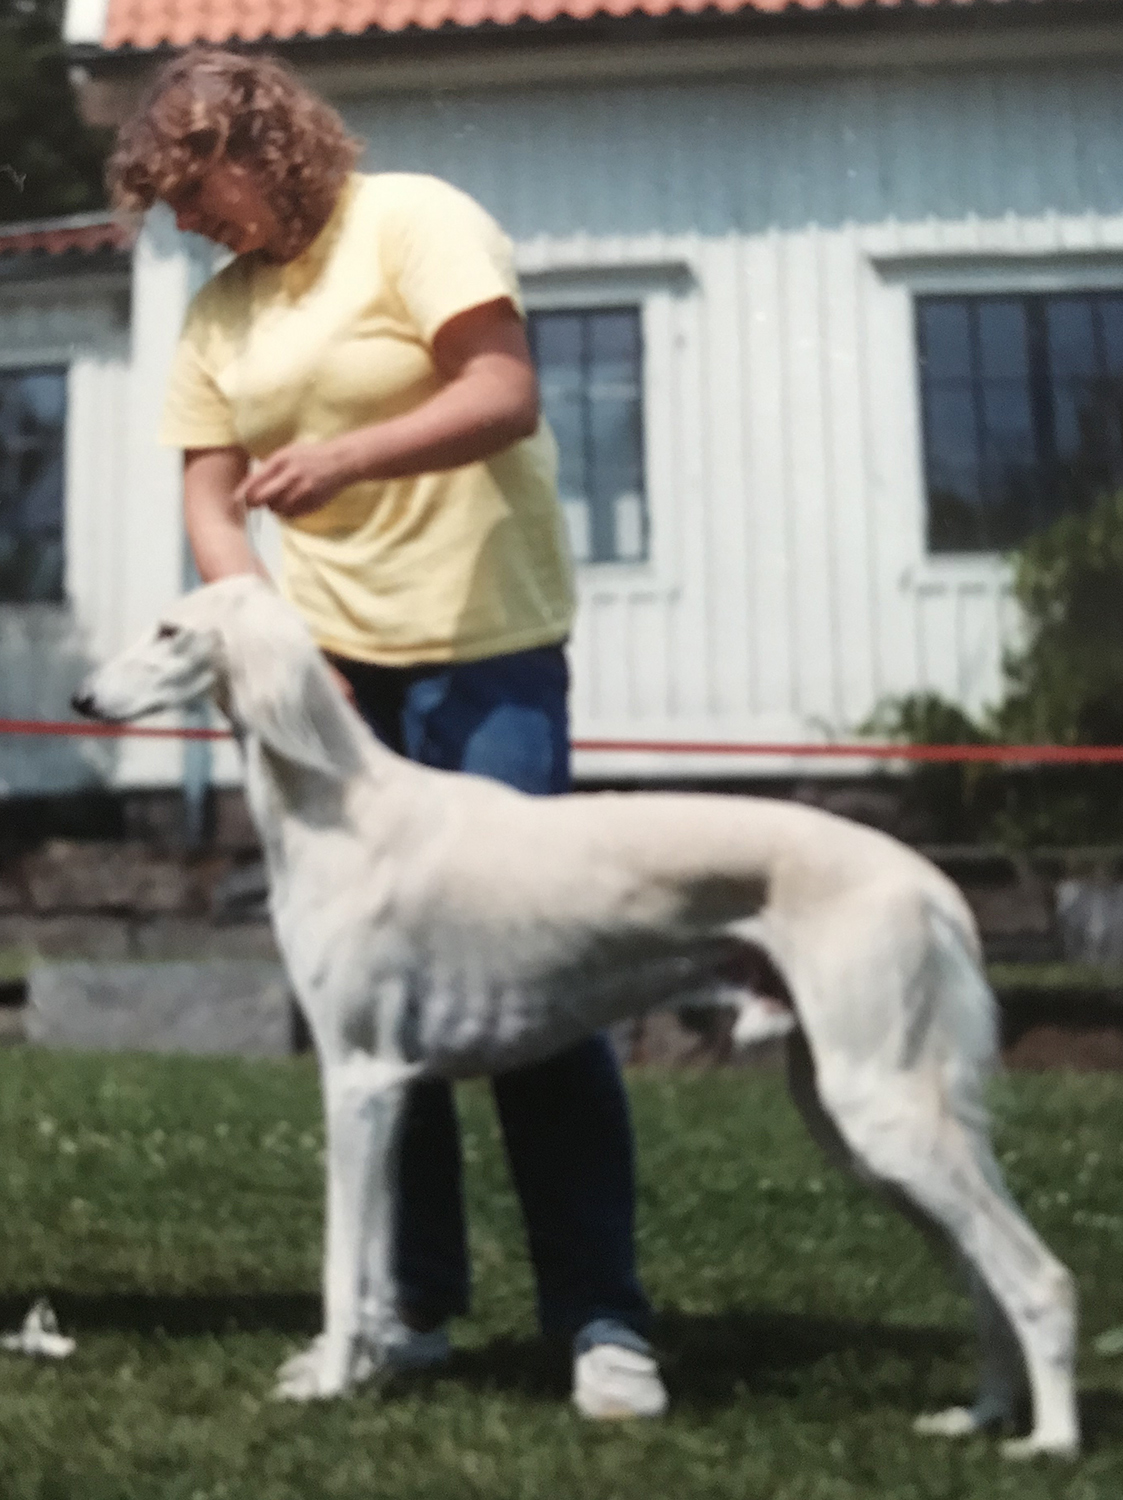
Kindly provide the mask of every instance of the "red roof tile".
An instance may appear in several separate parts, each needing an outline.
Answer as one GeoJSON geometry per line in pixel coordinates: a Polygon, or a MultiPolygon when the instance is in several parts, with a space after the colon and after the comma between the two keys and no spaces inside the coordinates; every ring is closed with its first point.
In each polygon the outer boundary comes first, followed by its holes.
{"type": "Polygon", "coordinates": [[[0,224],[0,256],[35,254],[58,255],[68,253],[90,254],[103,249],[128,250],[135,236],[127,227],[106,215],[82,215],[59,219],[48,219],[8,225],[0,224]]]}
{"type": "MultiPolygon", "coordinates": [[[[814,11],[836,6],[845,9],[874,8],[903,8],[910,0],[110,0],[102,45],[107,51],[128,46],[145,51],[162,45],[183,46],[196,42],[279,40],[335,34],[357,35],[373,29],[391,33],[411,27],[433,31],[443,26],[472,27],[488,22],[505,26],[523,20],[546,22],[564,17],[579,20],[600,16],[694,14],[709,10],[728,14],[748,10],[774,15],[788,9],[814,11]]],[[[911,0],[916,5],[936,5],[941,0],[911,0]]],[[[977,4],[980,0],[949,0],[953,5],[977,4]]]]}

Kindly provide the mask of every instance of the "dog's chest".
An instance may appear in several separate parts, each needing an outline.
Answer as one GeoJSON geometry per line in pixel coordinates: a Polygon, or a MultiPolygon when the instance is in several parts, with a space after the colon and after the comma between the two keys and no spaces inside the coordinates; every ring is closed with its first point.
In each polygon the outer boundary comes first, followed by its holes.
{"type": "Polygon", "coordinates": [[[476,945],[463,945],[420,966],[402,992],[395,1025],[397,1050],[409,1060],[425,1062],[433,1071],[455,1077],[490,1073],[547,1055],[619,1019],[635,1015],[704,985],[712,976],[722,943],[652,942],[649,934],[645,942],[620,940],[612,944],[595,945],[536,964],[497,961],[498,955],[476,945]]]}

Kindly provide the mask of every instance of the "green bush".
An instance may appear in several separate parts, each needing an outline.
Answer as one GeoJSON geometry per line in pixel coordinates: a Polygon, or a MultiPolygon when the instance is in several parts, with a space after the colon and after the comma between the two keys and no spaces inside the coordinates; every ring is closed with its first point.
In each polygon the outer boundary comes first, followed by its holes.
{"type": "Polygon", "coordinates": [[[1003,738],[1065,744],[1123,744],[1123,491],[1100,499],[1087,513],[1067,515],[1027,543],[1014,558],[1014,591],[1026,619],[1027,637],[1022,650],[1008,653],[1004,663],[1007,693],[990,718],[994,731],[1003,738]]]}
{"type": "MultiPolygon", "coordinates": [[[[945,843],[971,842],[986,836],[995,815],[995,795],[1000,794],[1002,777],[986,763],[917,764],[909,773],[903,794],[906,834],[919,841],[945,843]]],[[[992,736],[959,707],[931,691],[884,699],[869,719],[859,727],[861,733],[907,744],[945,744],[966,745],[986,743],[992,736]]]]}
{"type": "MultiPolygon", "coordinates": [[[[937,694],[924,692],[884,700],[860,730],[909,743],[988,743],[1123,744],[1123,494],[1106,495],[1083,513],[1066,515],[1026,543],[1014,557],[1013,591],[1023,612],[1024,643],[1003,658],[1005,693],[1000,702],[977,721],[937,694]]],[[[1002,767],[983,765],[919,766],[911,775],[904,801],[921,837],[940,840],[980,839],[1017,847],[1123,842],[1123,766],[1048,766],[1002,767]]]]}

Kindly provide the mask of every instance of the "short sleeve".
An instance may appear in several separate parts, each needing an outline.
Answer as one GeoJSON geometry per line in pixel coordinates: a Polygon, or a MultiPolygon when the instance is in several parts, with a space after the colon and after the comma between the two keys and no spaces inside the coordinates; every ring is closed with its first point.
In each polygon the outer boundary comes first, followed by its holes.
{"type": "Polygon", "coordinates": [[[413,323],[428,344],[447,320],[471,308],[506,298],[523,314],[511,243],[492,217],[466,193],[435,178],[417,177],[404,180],[410,184],[396,208],[384,264],[413,323]]]}
{"type": "Polygon", "coordinates": [[[190,306],[172,363],[165,396],[159,439],[163,445],[185,449],[236,445],[238,441],[230,405],[207,366],[203,353],[206,323],[206,299],[200,294],[190,306]]]}

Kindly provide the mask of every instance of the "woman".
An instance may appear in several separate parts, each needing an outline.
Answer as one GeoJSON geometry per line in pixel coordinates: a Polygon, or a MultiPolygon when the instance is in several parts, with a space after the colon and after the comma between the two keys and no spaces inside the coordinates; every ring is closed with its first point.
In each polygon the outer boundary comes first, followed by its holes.
{"type": "MultiPolygon", "coordinates": [[[[273,60],[196,49],[166,66],[119,140],[109,171],[115,203],[136,212],[164,200],[182,229],[203,234],[235,253],[192,302],[171,373],[161,440],[184,450],[185,526],[203,580],[261,568],[246,534],[246,510],[266,506],[281,520],[284,586],[375,733],[398,751],[426,764],[491,776],[532,793],[562,793],[569,784],[564,642],[573,614],[572,587],[557,496],[552,438],[541,422],[508,241],[482,209],[455,188],[426,176],[354,173],[357,148],[334,113],[273,60]]],[[[656,1415],[667,1399],[644,1335],[650,1311],[634,1274],[632,1136],[620,1075],[606,1038],[596,1037],[546,1062],[495,1078],[493,1086],[536,1273],[542,1328],[574,1338],[576,1404],[589,1416],[656,1415]]],[[[451,1089],[439,1080],[412,1089],[402,1133],[397,1261],[401,1302],[391,1358],[400,1368],[434,1364],[447,1356],[446,1320],[467,1310],[469,1278],[462,1208],[459,1141],[451,1089]]]]}

